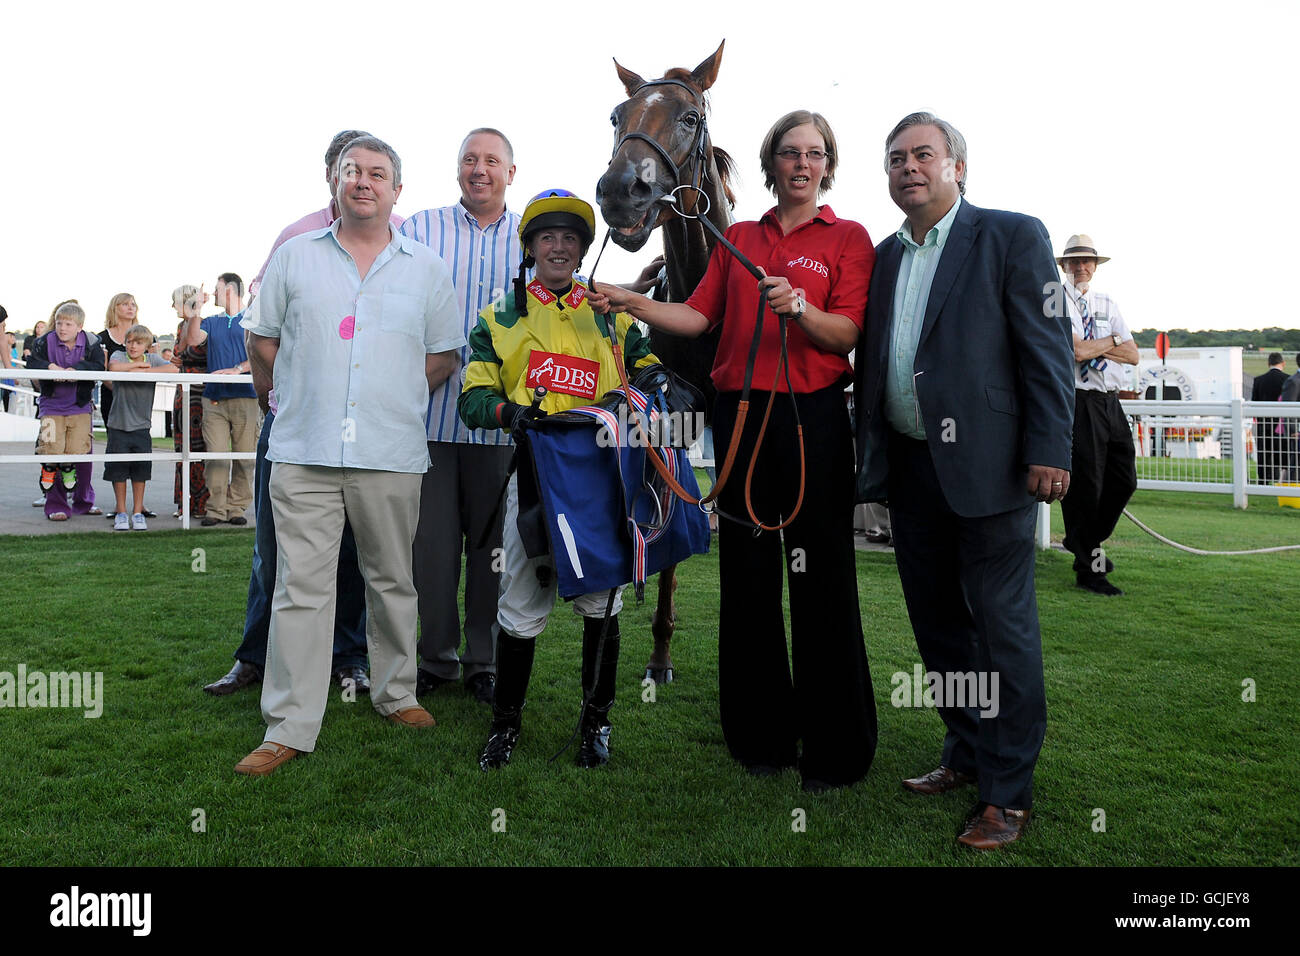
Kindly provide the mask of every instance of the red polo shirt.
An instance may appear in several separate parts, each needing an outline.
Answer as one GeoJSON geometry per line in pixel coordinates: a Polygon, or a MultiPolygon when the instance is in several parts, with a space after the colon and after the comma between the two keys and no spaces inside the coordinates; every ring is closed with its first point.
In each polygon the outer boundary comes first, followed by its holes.
{"type": "MultiPolygon", "coordinates": [[[[837,218],[828,204],[811,220],[785,235],[772,208],[757,222],[738,222],[727,229],[726,237],[756,265],[770,275],[786,277],[794,288],[803,288],[808,305],[825,312],[843,315],[862,328],[875,251],[866,229],[858,223],[837,218]]],[[[724,326],[711,378],[719,391],[740,391],[743,387],[745,366],[752,340],[759,293],[757,282],[724,246],[714,248],[705,277],[686,303],[710,320],[710,329],[720,323],[724,326]]],[[[788,323],[790,381],[795,393],[807,393],[823,389],[852,374],[848,357],[828,352],[815,345],[795,322],[788,323]]],[[[762,339],[752,382],[754,389],[769,391],[776,369],[780,347],[778,321],[770,310],[764,316],[762,339]]],[[[777,391],[787,392],[784,374],[777,385],[777,391]]]]}

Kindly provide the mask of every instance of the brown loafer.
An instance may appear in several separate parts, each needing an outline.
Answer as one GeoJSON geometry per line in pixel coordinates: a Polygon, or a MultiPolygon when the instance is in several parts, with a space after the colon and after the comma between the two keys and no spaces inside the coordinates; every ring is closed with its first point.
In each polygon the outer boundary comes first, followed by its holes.
{"type": "Polygon", "coordinates": [[[424,708],[417,705],[402,709],[387,715],[387,719],[392,722],[404,726],[414,728],[424,728],[436,726],[436,720],[424,708]]]}
{"type": "Polygon", "coordinates": [[[968,818],[964,828],[957,839],[959,844],[981,850],[995,849],[1018,840],[1027,826],[1031,815],[1031,810],[1019,810],[997,807],[989,804],[976,807],[968,818]]]}
{"type": "Polygon", "coordinates": [[[942,765],[936,769],[922,776],[903,780],[902,785],[910,791],[924,795],[935,795],[944,793],[975,782],[975,778],[942,765]]]}
{"type": "Polygon", "coordinates": [[[300,751],[272,742],[266,742],[249,754],[234,767],[236,773],[253,776],[268,775],[290,760],[299,755],[300,751]]]}

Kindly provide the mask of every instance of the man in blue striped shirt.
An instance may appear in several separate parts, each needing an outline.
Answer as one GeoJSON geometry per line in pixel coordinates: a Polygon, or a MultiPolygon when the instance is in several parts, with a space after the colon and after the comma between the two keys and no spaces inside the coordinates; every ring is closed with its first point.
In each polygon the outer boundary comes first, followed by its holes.
{"type": "MultiPolygon", "coordinates": [[[[493,556],[500,553],[502,528],[497,499],[504,485],[512,447],[505,431],[467,428],[458,418],[456,406],[469,357],[467,346],[462,350],[461,373],[430,394],[427,420],[430,467],[423,480],[413,565],[421,626],[417,696],[463,677],[467,691],[486,704],[491,702],[495,680],[495,653],[499,568],[493,556]],[[457,598],[462,554],[466,555],[464,650],[461,654],[460,618],[457,598]]],[[[464,335],[467,339],[483,307],[504,297],[523,257],[518,238],[519,216],[505,208],[505,192],[515,176],[512,145],[498,129],[480,128],[469,132],[459,150],[457,180],[462,194],[459,203],[419,212],[407,219],[399,232],[428,246],[442,258],[452,273],[464,335]]]]}

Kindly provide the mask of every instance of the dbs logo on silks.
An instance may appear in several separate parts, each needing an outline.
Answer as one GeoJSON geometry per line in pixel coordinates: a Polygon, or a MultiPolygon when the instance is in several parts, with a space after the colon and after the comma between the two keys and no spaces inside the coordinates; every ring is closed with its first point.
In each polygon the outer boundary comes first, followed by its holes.
{"type": "Polygon", "coordinates": [[[549,390],[592,400],[597,397],[596,391],[600,368],[599,361],[531,349],[526,384],[530,390],[542,385],[549,390]]]}

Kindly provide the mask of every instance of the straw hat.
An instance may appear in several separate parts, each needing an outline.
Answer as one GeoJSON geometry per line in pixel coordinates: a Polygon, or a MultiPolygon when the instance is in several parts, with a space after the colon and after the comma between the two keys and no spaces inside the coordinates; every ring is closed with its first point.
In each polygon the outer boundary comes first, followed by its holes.
{"type": "Polygon", "coordinates": [[[1100,256],[1091,237],[1086,234],[1076,234],[1071,236],[1061,257],[1057,259],[1058,265],[1064,268],[1066,259],[1079,258],[1095,258],[1098,264],[1109,261],[1109,257],[1100,256]]]}

